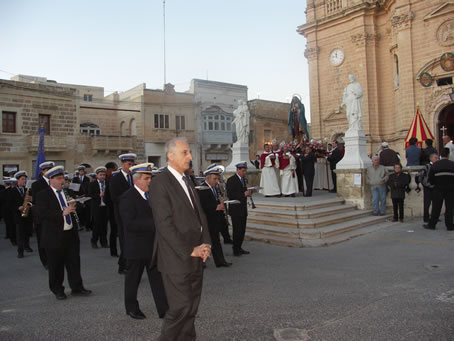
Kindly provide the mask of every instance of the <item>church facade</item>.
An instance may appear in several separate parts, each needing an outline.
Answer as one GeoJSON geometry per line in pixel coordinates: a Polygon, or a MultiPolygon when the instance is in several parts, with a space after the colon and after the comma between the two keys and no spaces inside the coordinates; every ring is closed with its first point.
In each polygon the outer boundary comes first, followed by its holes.
{"type": "Polygon", "coordinates": [[[450,0],[307,0],[306,23],[298,27],[297,32],[307,38],[305,56],[308,60],[309,68],[312,137],[319,139],[339,139],[348,128],[345,109],[341,107],[343,90],[349,83],[348,74],[354,74],[364,90],[362,113],[364,130],[368,140],[368,154],[375,154],[382,142],[387,141],[391,147],[402,154],[404,150],[404,141],[418,106],[423,116],[436,139],[436,145],[440,147],[442,132],[454,138],[454,97],[453,93],[454,59],[454,1],[450,0]]]}

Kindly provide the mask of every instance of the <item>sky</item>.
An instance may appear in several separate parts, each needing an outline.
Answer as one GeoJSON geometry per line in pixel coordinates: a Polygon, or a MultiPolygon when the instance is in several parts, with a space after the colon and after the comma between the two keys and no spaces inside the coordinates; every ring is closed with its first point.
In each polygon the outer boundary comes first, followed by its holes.
{"type": "MultiPolygon", "coordinates": [[[[138,1],[98,0],[57,1],[43,0],[0,0],[0,20],[2,27],[0,38],[0,78],[7,79],[16,74],[39,76],[62,83],[80,84],[104,87],[106,95],[114,91],[125,91],[143,82],[151,89],[161,89],[164,83],[163,60],[163,0],[138,1]]],[[[296,33],[296,28],[305,22],[306,0],[166,0],[166,46],[167,82],[175,85],[177,91],[185,91],[189,89],[191,79],[195,78],[247,85],[249,99],[261,99],[288,102],[293,94],[299,94],[307,108],[309,104],[308,69],[304,53],[306,42],[304,37],[296,33]]]]}

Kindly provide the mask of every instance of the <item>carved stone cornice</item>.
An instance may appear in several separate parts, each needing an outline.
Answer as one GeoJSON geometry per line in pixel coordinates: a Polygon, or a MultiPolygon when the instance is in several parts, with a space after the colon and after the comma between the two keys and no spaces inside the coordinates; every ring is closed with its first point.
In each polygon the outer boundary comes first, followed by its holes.
{"type": "Polygon", "coordinates": [[[411,22],[415,17],[415,13],[412,11],[408,11],[410,12],[398,15],[394,15],[391,19],[391,23],[394,29],[404,29],[409,28],[411,22]]]}
{"type": "Polygon", "coordinates": [[[360,33],[352,35],[351,38],[352,42],[358,46],[364,45],[370,43],[376,42],[376,41],[380,40],[381,37],[380,34],[374,34],[363,32],[364,33],[360,33]]]}
{"type": "Polygon", "coordinates": [[[313,47],[311,48],[307,47],[304,53],[304,55],[309,61],[309,59],[313,59],[317,57],[319,53],[320,49],[318,46],[317,47],[313,47]]]}

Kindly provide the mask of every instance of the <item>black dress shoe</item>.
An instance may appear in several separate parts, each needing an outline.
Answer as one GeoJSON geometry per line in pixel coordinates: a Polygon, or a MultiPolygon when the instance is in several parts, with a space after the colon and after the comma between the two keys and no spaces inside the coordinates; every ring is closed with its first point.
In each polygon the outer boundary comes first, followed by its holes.
{"type": "Polygon", "coordinates": [[[141,311],[139,310],[135,312],[130,311],[132,312],[127,312],[127,316],[128,314],[131,318],[141,320],[145,319],[146,317],[144,313],[141,311]]]}
{"type": "Polygon", "coordinates": [[[216,267],[229,267],[233,264],[230,262],[226,262],[226,261],[222,263],[216,265],[216,267]]]}
{"type": "Polygon", "coordinates": [[[33,249],[32,248],[28,246],[29,247],[25,247],[24,250],[28,252],[33,252],[33,249]]]}
{"type": "Polygon", "coordinates": [[[24,258],[24,254],[22,253],[18,253],[17,258],[24,258]]]}
{"type": "Polygon", "coordinates": [[[76,290],[72,290],[71,295],[74,296],[89,296],[92,292],[93,291],[83,288],[82,289],[76,290]]]}
{"type": "Polygon", "coordinates": [[[240,253],[243,254],[250,254],[250,252],[243,249],[240,249],[240,253]]]}
{"type": "Polygon", "coordinates": [[[233,244],[233,240],[229,239],[225,239],[227,240],[224,240],[224,244],[233,244]]]}
{"type": "Polygon", "coordinates": [[[425,224],[424,223],[423,228],[433,230],[435,230],[435,227],[431,227],[427,224],[425,224]]]}
{"type": "Polygon", "coordinates": [[[127,273],[127,270],[125,269],[120,269],[119,268],[118,273],[123,275],[127,273]]]}
{"type": "Polygon", "coordinates": [[[116,253],[111,253],[111,257],[118,257],[120,256],[116,253]]]}
{"type": "Polygon", "coordinates": [[[163,313],[158,313],[158,317],[161,319],[163,319],[165,316],[165,312],[163,313]]]}
{"type": "Polygon", "coordinates": [[[63,300],[67,299],[67,297],[65,293],[63,292],[55,294],[57,300],[63,300]]]}
{"type": "Polygon", "coordinates": [[[98,249],[98,247],[97,243],[91,242],[91,244],[92,248],[97,249],[98,249]]]}

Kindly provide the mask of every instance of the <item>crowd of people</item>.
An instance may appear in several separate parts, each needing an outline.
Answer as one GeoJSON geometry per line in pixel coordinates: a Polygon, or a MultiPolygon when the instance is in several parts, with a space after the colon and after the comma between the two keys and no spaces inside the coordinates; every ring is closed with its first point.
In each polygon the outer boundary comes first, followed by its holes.
{"type": "MultiPolygon", "coordinates": [[[[423,211],[424,229],[435,229],[444,201],[445,207],[445,224],[448,231],[454,230],[453,214],[454,206],[454,145],[449,136],[443,136],[443,147],[439,153],[433,146],[433,142],[430,138],[425,141],[426,148],[422,149],[417,146],[418,140],[411,137],[406,153],[407,167],[416,166],[423,166],[416,179],[417,183],[421,184],[423,188],[423,211]]],[[[404,202],[406,193],[410,192],[410,175],[403,172],[400,157],[397,152],[389,148],[389,144],[383,141],[380,152],[372,158],[373,165],[367,169],[366,182],[371,186],[373,215],[386,215],[386,197],[389,190],[392,201],[393,209],[393,222],[404,222],[404,202]],[[387,168],[392,165],[394,172],[389,172],[387,168]]]]}
{"type": "Polygon", "coordinates": [[[30,247],[29,238],[35,232],[41,261],[48,273],[50,290],[59,301],[67,298],[63,284],[65,268],[72,296],[89,296],[92,292],[84,286],[81,273],[79,230],[91,232],[90,244],[93,249],[108,248],[112,257],[118,258],[118,272],[125,275],[124,286],[124,302],[127,315],[135,319],[145,319],[137,298],[138,289],[144,270],[147,274],[158,315],[163,321],[160,340],[195,340],[194,322],[200,300],[205,262],[212,255],[216,267],[229,267],[233,264],[225,259],[220,238],[222,234],[224,244],[232,244],[234,257],[239,257],[251,253],[242,247],[245,234],[247,215],[247,197],[252,196],[252,189],[248,188],[246,176],[248,161],[241,162],[236,165],[236,173],[224,182],[223,167],[212,163],[203,173],[203,180],[194,178],[192,170],[192,158],[187,141],[183,138],[174,138],[166,144],[168,166],[157,170],[152,163],[136,164],[136,155],[132,153],[119,155],[120,168],[113,161],[96,168],[93,173],[87,174],[85,166],[81,165],[72,179],[62,166],[57,166],[51,161],[40,163],[40,177],[32,182],[25,171],[19,171],[5,181],[6,187],[0,190],[2,215],[6,225],[6,236],[17,249],[17,258],[24,258],[24,252],[34,252],[30,247]],[[233,235],[231,239],[228,228],[228,215],[231,219],[233,235]]]}
{"type": "Polygon", "coordinates": [[[264,151],[261,155],[257,155],[256,160],[250,162],[258,169],[261,168],[260,193],[267,197],[295,197],[297,193],[301,192],[306,197],[312,196],[315,173],[315,165],[318,157],[326,158],[329,165],[334,187],[329,192],[337,192],[335,169],[337,164],[344,156],[344,149],[335,141],[328,145],[327,151],[321,150],[322,146],[315,143],[302,143],[297,145],[293,143],[282,143],[279,145],[266,143],[264,146],[264,151]]]}

